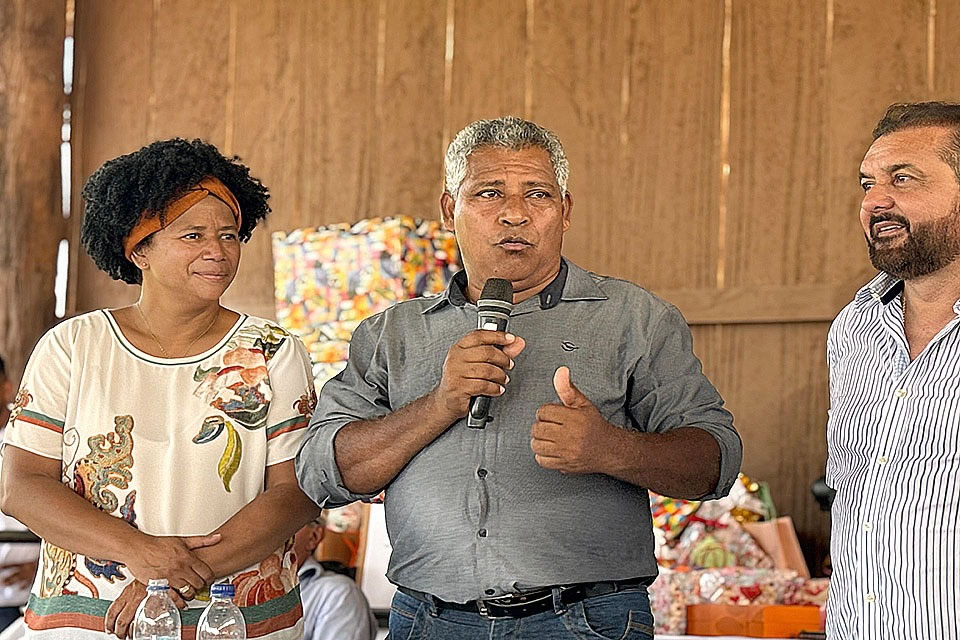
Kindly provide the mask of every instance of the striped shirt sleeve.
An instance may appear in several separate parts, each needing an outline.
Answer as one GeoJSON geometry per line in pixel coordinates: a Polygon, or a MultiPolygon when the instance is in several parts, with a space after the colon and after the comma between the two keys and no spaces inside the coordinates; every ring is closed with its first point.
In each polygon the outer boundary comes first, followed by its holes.
{"type": "Polygon", "coordinates": [[[827,458],[825,468],[825,482],[830,488],[835,488],[835,471],[833,462],[836,458],[830,452],[832,439],[829,433],[835,423],[829,419],[837,403],[836,391],[838,378],[840,374],[838,367],[839,352],[841,348],[840,342],[844,325],[852,310],[852,303],[840,312],[832,324],[828,332],[826,347],[826,356],[829,374],[829,402],[827,412],[828,421],[827,426],[828,431],[827,442],[827,458]]]}
{"type": "Polygon", "coordinates": [[[19,388],[9,422],[4,434],[4,446],[10,445],[47,458],[61,459],[64,426],[67,412],[72,370],[72,342],[60,326],[49,331],[41,338],[30,357],[19,388]]]}
{"type": "Polygon", "coordinates": [[[301,341],[293,335],[287,335],[284,343],[268,363],[268,367],[273,395],[267,419],[267,466],[294,459],[305,433],[307,425],[316,403],[316,395],[313,382],[309,357],[301,341]]]}

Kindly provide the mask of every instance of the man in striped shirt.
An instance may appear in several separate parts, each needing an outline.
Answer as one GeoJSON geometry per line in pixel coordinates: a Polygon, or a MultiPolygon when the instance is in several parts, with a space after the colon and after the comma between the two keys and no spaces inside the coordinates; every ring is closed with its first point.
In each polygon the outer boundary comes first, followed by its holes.
{"type": "Polygon", "coordinates": [[[831,406],[827,432],[828,444],[827,483],[838,492],[833,507],[832,557],[834,570],[827,619],[828,638],[840,640],[919,639],[960,640],[960,330],[960,105],[941,103],[892,104],[873,132],[874,140],[861,163],[860,180],[864,193],[860,215],[872,263],[880,272],[837,317],[827,338],[831,406]]]}

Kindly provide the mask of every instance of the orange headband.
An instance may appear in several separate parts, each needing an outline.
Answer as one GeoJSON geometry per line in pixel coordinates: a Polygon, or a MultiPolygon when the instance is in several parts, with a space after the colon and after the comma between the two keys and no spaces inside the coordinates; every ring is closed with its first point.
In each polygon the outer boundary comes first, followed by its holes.
{"type": "Polygon", "coordinates": [[[151,234],[164,228],[192,207],[211,194],[226,204],[232,211],[239,227],[241,223],[241,214],[239,204],[230,190],[216,177],[209,176],[204,178],[194,187],[187,191],[184,195],[170,203],[160,215],[148,216],[144,214],[124,242],[124,253],[129,261],[136,246],[145,238],[151,234]]]}

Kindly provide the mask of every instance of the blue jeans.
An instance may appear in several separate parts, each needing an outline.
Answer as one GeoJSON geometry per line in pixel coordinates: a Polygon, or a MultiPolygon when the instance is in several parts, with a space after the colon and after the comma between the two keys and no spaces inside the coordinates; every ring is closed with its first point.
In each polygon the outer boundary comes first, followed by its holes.
{"type": "Polygon", "coordinates": [[[519,618],[486,618],[477,613],[439,608],[398,591],[394,597],[389,616],[389,640],[653,640],[654,623],[646,587],[640,587],[586,599],[564,609],[555,606],[554,610],[519,618]]]}

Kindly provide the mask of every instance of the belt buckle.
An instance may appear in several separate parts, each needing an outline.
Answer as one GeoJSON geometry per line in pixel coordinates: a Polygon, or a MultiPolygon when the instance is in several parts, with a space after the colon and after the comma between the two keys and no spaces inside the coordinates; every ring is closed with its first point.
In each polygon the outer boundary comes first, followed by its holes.
{"type": "Polygon", "coordinates": [[[548,591],[530,599],[531,594],[504,595],[498,598],[493,598],[486,600],[478,600],[478,609],[483,616],[492,619],[511,619],[528,615],[530,607],[548,599],[552,599],[552,593],[548,591]]]}
{"type": "MultiPolygon", "coordinates": [[[[508,618],[511,616],[499,615],[495,615],[491,613],[489,609],[485,600],[481,599],[476,601],[479,614],[485,618],[490,619],[503,619],[508,618]]],[[[495,607],[499,605],[494,604],[495,607]]]]}

